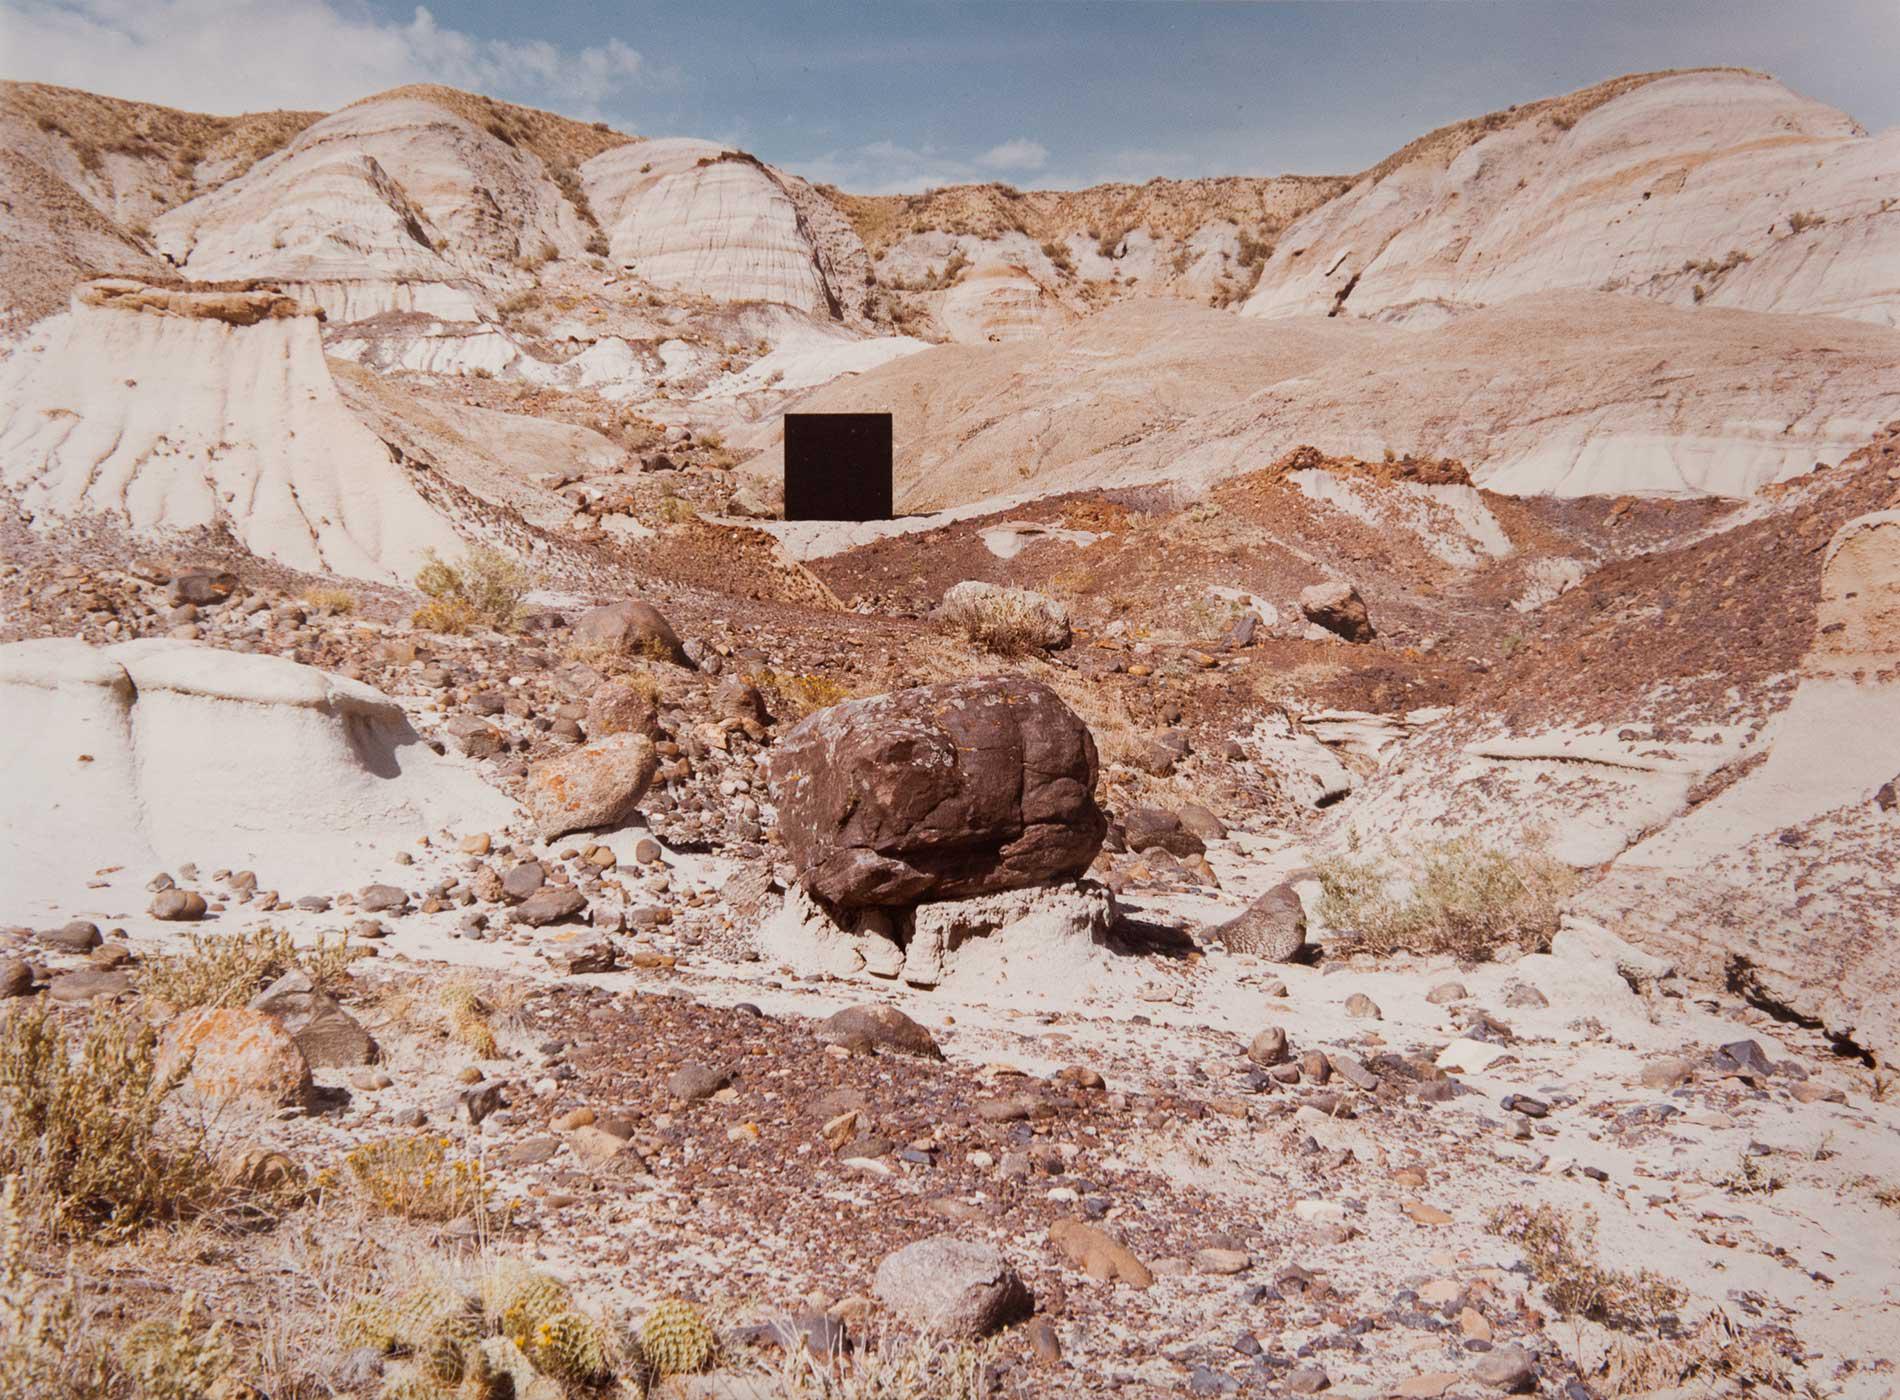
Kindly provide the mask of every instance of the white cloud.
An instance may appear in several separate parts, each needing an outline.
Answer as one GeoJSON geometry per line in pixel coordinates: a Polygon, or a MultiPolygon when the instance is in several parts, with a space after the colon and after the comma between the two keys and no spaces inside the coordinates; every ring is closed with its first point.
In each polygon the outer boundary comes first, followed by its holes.
{"type": "Polygon", "coordinates": [[[324,0],[0,0],[0,68],[7,77],[58,84],[200,111],[226,113],[282,108],[332,109],[370,93],[412,82],[432,81],[589,116],[650,75],[640,53],[617,39],[572,51],[541,41],[487,40],[441,24],[430,10],[419,5],[407,22],[380,22],[356,6],[324,0]]]}
{"type": "MultiPolygon", "coordinates": [[[[956,157],[934,147],[911,148],[886,140],[828,151],[822,154],[783,162],[787,168],[809,179],[865,194],[911,193],[938,186],[973,183],[995,179],[998,173],[1040,171],[1048,160],[1049,150],[1033,140],[1018,137],[971,158],[956,157]]],[[[1047,183],[1039,177],[1038,188],[1047,183]]]]}
{"type": "Polygon", "coordinates": [[[1039,142],[1019,137],[997,145],[977,158],[977,164],[996,171],[1029,171],[1040,170],[1047,164],[1049,150],[1039,142]]]}

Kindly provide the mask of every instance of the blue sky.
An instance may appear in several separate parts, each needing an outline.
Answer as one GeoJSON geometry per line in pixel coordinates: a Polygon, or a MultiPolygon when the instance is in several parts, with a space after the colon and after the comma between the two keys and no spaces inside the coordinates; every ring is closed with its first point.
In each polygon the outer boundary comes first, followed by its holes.
{"type": "Polygon", "coordinates": [[[650,134],[691,134],[729,141],[795,171],[867,192],[994,177],[1027,187],[1208,174],[1336,173],[1361,169],[1431,126],[1637,70],[1723,62],[1761,68],[1877,130],[1900,122],[1900,0],[1308,0],[1216,5],[1173,0],[1021,0],[808,4],[790,0],[625,5],[556,0],[437,0],[426,7],[383,0],[0,0],[0,73],[217,112],[287,105],[327,108],[405,81],[438,80],[650,134]]]}

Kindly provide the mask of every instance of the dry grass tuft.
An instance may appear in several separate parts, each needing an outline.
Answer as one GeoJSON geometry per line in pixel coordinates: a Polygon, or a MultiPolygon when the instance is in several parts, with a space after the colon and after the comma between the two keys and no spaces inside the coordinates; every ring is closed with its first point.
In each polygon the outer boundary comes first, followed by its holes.
{"type": "Polygon", "coordinates": [[[1352,947],[1381,955],[1402,951],[1424,954],[1450,954],[1469,962],[1489,961],[1508,946],[1529,952],[1546,948],[1559,926],[1562,901],[1575,888],[1576,875],[1570,868],[1535,850],[1516,854],[1482,846],[1467,837],[1422,848],[1409,864],[1409,891],[1394,895],[1392,874],[1382,861],[1337,857],[1319,861],[1316,870],[1324,892],[1320,912],[1324,921],[1350,939],[1352,947]]]}
{"type": "Polygon", "coordinates": [[[992,1367],[994,1347],[968,1343],[947,1344],[929,1337],[886,1337],[864,1340],[848,1359],[840,1354],[821,1361],[803,1347],[783,1351],[769,1378],[788,1400],[985,1400],[999,1393],[992,1367]]]}
{"type": "Polygon", "coordinates": [[[1594,1258],[1595,1220],[1587,1215],[1579,1225],[1550,1205],[1509,1204],[1494,1209],[1487,1218],[1486,1230],[1519,1245],[1534,1280],[1542,1286],[1551,1305],[1563,1316],[1578,1316],[1610,1326],[1652,1328],[1687,1297],[1678,1285],[1646,1270],[1629,1273],[1607,1269],[1594,1258]]]}
{"type": "Polygon", "coordinates": [[[109,1351],[87,1326],[80,1307],[77,1288],[70,1274],[58,1282],[36,1275],[29,1266],[26,1224],[20,1209],[18,1180],[9,1176],[0,1195],[0,1374],[19,1394],[53,1400],[86,1400],[108,1393],[114,1367],[109,1351]]]}
{"type": "Polygon", "coordinates": [[[794,722],[855,697],[853,689],[832,677],[816,674],[784,673],[768,671],[747,678],[771,697],[768,707],[772,713],[787,722],[794,722]]]}
{"type": "Polygon", "coordinates": [[[490,1007],[473,985],[465,983],[451,983],[440,992],[440,1003],[447,1017],[451,1038],[468,1049],[480,1059],[494,1059],[500,1056],[500,1048],[489,1019],[490,1007]]]}
{"type": "Polygon", "coordinates": [[[457,564],[446,563],[430,553],[416,580],[416,587],[432,600],[413,613],[412,624],[426,630],[460,635],[479,626],[508,633],[519,625],[522,599],[534,584],[527,569],[510,557],[490,547],[475,547],[457,564]]]}
{"type": "Polygon", "coordinates": [[[1742,1394],[1791,1395],[1797,1393],[1791,1381],[1788,1361],[1770,1341],[1742,1330],[1721,1311],[1713,1312],[1686,1336],[1640,1340],[1626,1337],[1615,1338],[1604,1361],[1602,1391],[1609,1397],[1636,1396],[1695,1384],[1712,1392],[1736,1386],[1742,1394]]]}
{"type": "Polygon", "coordinates": [[[148,960],[139,971],[140,991],[178,1011],[243,1005],[272,982],[295,969],[304,972],[319,989],[332,992],[344,981],[350,964],[368,951],[324,938],[311,948],[298,949],[288,932],[268,927],[223,937],[189,936],[189,951],[148,960]]]}
{"type": "Polygon", "coordinates": [[[939,608],[939,616],[979,648],[998,656],[1015,657],[1039,653],[1052,627],[1047,602],[1031,592],[1013,589],[996,589],[952,597],[939,608]]]}

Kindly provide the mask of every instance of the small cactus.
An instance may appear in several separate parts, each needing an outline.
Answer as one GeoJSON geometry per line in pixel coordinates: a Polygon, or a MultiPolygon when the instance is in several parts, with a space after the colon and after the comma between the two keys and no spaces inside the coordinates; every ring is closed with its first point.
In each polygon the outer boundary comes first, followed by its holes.
{"type": "Polygon", "coordinates": [[[385,1300],[379,1297],[364,1297],[351,1302],[342,1313],[337,1326],[338,1340],[348,1349],[367,1347],[387,1355],[396,1350],[398,1344],[397,1325],[393,1311],[385,1300]]]}
{"type": "Polygon", "coordinates": [[[608,1336],[600,1324],[583,1314],[570,1310],[557,1313],[540,1322],[531,1336],[527,1353],[536,1368],[556,1380],[584,1385],[596,1383],[611,1374],[608,1336]]]}
{"type": "Polygon", "coordinates": [[[712,1361],[716,1340],[711,1328],[693,1305],[676,1297],[659,1302],[648,1314],[641,1329],[641,1344],[650,1365],[661,1377],[699,1373],[712,1361]]]}
{"type": "Polygon", "coordinates": [[[462,1352],[459,1375],[452,1381],[433,1373],[426,1361],[396,1366],[386,1374],[380,1400],[506,1400],[514,1393],[512,1384],[506,1375],[497,1372],[479,1348],[471,1347],[462,1352]]]}
{"type": "MultiPolygon", "coordinates": [[[[476,1301],[449,1283],[437,1281],[418,1285],[398,1297],[390,1310],[392,1329],[397,1342],[433,1366],[437,1357],[451,1350],[458,1352],[479,1338],[481,1331],[481,1315],[476,1301]]],[[[444,1360],[440,1365],[453,1373],[442,1377],[449,1380],[459,1379],[459,1364],[444,1360]]]]}
{"type": "Polygon", "coordinates": [[[517,1262],[510,1261],[499,1265],[482,1280],[484,1310],[501,1325],[502,1332],[527,1352],[538,1327],[548,1319],[572,1308],[572,1298],[566,1286],[548,1275],[532,1270],[517,1262]]]}

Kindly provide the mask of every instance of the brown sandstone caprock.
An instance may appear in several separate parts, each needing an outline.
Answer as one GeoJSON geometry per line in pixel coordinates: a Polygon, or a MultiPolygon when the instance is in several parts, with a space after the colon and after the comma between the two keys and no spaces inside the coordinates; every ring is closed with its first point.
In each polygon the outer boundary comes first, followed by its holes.
{"type": "Polygon", "coordinates": [[[1049,1238],[1073,1265],[1092,1278],[1104,1281],[1121,1281],[1141,1290],[1150,1287],[1154,1278],[1152,1271],[1132,1252],[1107,1232],[1078,1220],[1060,1220],[1050,1228],[1049,1238]]]}

